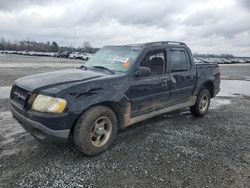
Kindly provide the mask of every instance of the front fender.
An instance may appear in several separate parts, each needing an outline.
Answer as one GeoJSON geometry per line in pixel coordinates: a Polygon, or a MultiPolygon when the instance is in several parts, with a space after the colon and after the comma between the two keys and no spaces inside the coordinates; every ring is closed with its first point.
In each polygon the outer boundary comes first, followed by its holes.
{"type": "Polygon", "coordinates": [[[115,83],[111,84],[107,82],[102,82],[102,83],[86,85],[84,87],[78,86],[77,89],[77,93],[76,90],[72,88],[67,97],[68,103],[68,108],[67,110],[74,113],[80,113],[85,110],[94,105],[105,102],[113,102],[118,103],[122,105],[128,103],[130,103],[129,102],[128,98],[124,95],[126,88],[122,87],[120,83],[117,88],[115,83]],[[83,89],[78,89],[81,88],[83,89]]]}

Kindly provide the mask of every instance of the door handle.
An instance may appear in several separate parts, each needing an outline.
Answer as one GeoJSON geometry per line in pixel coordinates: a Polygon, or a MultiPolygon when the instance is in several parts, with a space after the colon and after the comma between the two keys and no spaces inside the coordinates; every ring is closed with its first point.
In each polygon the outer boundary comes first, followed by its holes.
{"type": "Polygon", "coordinates": [[[160,83],[161,87],[167,87],[168,85],[168,79],[161,79],[159,83],[160,83]]]}

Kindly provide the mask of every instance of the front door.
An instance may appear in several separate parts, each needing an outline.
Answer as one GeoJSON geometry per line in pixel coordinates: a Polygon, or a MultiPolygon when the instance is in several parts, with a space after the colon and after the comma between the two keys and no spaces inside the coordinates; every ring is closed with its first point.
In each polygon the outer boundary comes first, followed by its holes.
{"type": "Polygon", "coordinates": [[[166,73],[166,49],[155,49],[148,51],[140,64],[143,67],[147,67],[151,69],[151,75],[143,77],[134,77],[132,81],[129,89],[127,95],[131,102],[131,108],[132,112],[131,115],[132,117],[153,111],[159,109],[164,108],[167,103],[169,95],[169,77],[166,73]]]}

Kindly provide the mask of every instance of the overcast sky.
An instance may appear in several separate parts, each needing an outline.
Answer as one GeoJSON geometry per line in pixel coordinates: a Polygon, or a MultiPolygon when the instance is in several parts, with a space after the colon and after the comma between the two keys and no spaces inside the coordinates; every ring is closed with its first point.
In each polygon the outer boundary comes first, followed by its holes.
{"type": "Polygon", "coordinates": [[[250,56],[250,0],[142,0],[140,1],[132,0],[34,0],[0,0],[0,37],[12,40],[18,40],[27,39],[45,42],[55,40],[61,45],[66,45],[79,46],[85,41],[89,41],[94,47],[101,47],[105,45],[132,43],[165,40],[172,40],[185,41],[192,48],[194,52],[205,53],[231,53],[237,55],[246,55],[250,56]]]}

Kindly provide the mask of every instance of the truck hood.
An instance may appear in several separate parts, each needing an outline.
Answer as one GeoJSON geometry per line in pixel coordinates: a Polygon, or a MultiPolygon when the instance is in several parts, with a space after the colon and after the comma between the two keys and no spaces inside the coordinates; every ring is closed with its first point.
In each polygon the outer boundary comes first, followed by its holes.
{"type": "Polygon", "coordinates": [[[14,81],[14,84],[26,90],[31,92],[38,89],[45,88],[54,87],[58,85],[74,82],[83,81],[88,81],[101,77],[105,76],[106,74],[101,73],[89,70],[85,71],[86,70],[76,69],[71,69],[67,70],[63,70],[44,73],[33,75],[21,78],[14,81]]]}

